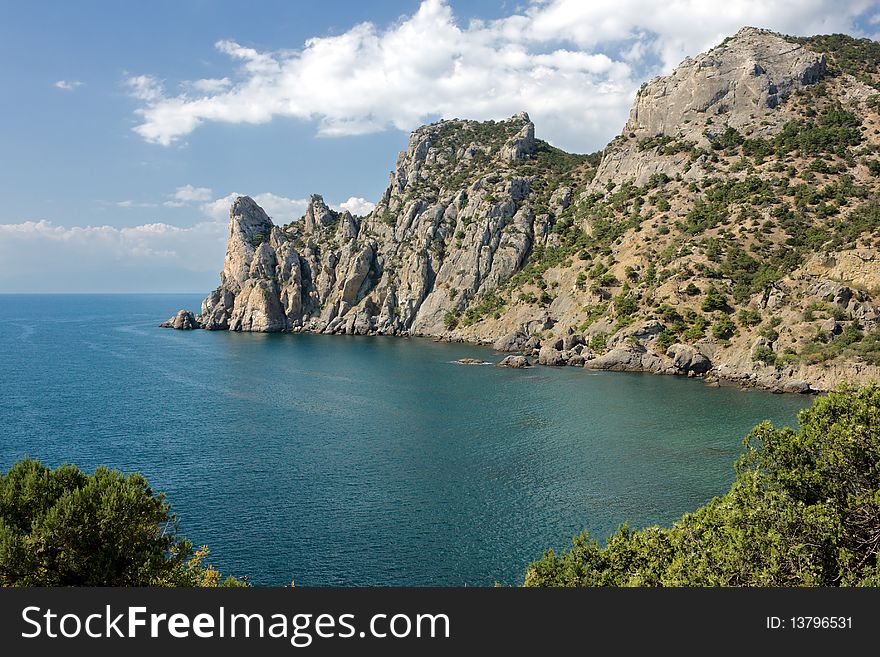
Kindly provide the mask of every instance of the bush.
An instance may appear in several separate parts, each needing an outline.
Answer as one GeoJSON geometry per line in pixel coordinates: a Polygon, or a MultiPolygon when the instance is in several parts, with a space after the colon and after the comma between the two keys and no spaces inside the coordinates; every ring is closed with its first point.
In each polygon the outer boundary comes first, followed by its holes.
{"type": "MultiPolygon", "coordinates": [[[[176,517],[162,493],[154,494],[143,476],[100,467],[90,476],[73,465],[63,465],[54,470],[27,458],[12,466],[5,475],[0,475],[0,586],[217,586],[221,575],[210,566],[203,567],[202,562],[209,552],[205,546],[196,553],[188,540],[179,536],[176,517]]],[[[222,585],[242,585],[236,578],[227,578],[222,585]]]]}
{"type": "Polygon", "coordinates": [[[704,312],[710,312],[718,310],[723,311],[728,307],[727,299],[725,295],[713,285],[710,285],[707,291],[701,307],[704,312]]]}
{"type": "Polygon", "coordinates": [[[760,362],[766,365],[771,366],[775,364],[777,359],[776,354],[772,348],[768,346],[763,345],[756,348],[752,356],[752,360],[756,362],[760,362]]]}
{"type": "Polygon", "coordinates": [[[529,566],[525,576],[525,586],[827,586],[880,585],[880,427],[880,386],[873,384],[857,392],[845,388],[821,398],[799,414],[800,429],[777,428],[766,422],[754,428],[745,441],[745,453],[736,465],[736,478],[729,492],[692,513],[686,514],[670,528],[651,527],[634,532],[624,525],[602,547],[585,532],[573,540],[573,546],[558,556],[551,550],[529,566]]]}
{"type": "MultiPolygon", "coordinates": [[[[488,315],[496,316],[500,316],[500,312],[506,307],[506,301],[494,291],[489,291],[480,297],[477,303],[468,308],[465,312],[462,322],[463,326],[470,326],[480,321],[488,315]]],[[[541,293],[542,304],[546,293],[541,293]]],[[[453,328],[448,325],[447,328],[453,328]]]]}
{"type": "Polygon", "coordinates": [[[661,353],[665,353],[670,346],[675,343],[677,339],[675,333],[674,333],[668,329],[663,329],[658,335],[656,344],[658,349],[661,353]]]}
{"type": "Polygon", "coordinates": [[[730,316],[728,315],[722,315],[712,328],[713,335],[716,339],[725,340],[733,336],[736,328],[730,316]]]}
{"type": "Polygon", "coordinates": [[[607,334],[603,332],[600,332],[593,335],[590,340],[589,345],[590,349],[594,351],[603,352],[607,347],[607,334]]]}
{"type": "Polygon", "coordinates": [[[638,298],[633,296],[628,289],[625,288],[620,294],[614,297],[614,308],[615,316],[619,318],[628,317],[634,314],[638,309],[638,298]]]}
{"type": "Polygon", "coordinates": [[[744,326],[755,326],[761,323],[762,319],[761,315],[758,311],[751,309],[741,309],[737,317],[738,321],[744,326]]]}

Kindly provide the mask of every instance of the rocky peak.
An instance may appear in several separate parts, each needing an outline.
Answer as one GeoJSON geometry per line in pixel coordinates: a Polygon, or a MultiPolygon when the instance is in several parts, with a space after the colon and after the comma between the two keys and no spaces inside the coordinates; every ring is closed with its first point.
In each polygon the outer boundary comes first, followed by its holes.
{"type": "Polygon", "coordinates": [[[239,235],[248,241],[256,234],[262,234],[265,238],[273,225],[272,221],[261,207],[250,196],[241,196],[236,198],[230,208],[230,229],[231,235],[239,235]]]}
{"type": "Polygon", "coordinates": [[[360,226],[359,222],[349,211],[345,210],[339,216],[339,221],[336,233],[336,240],[340,243],[345,243],[350,240],[356,238],[359,232],[360,226]]]}
{"type": "Polygon", "coordinates": [[[536,145],[534,133],[534,125],[526,112],[520,112],[509,120],[509,122],[520,122],[522,126],[514,138],[506,143],[501,151],[501,160],[508,162],[514,162],[520,160],[527,159],[535,154],[536,150],[536,145]]]}
{"type": "Polygon", "coordinates": [[[644,84],[637,94],[622,135],[609,145],[594,179],[594,188],[601,188],[611,181],[631,180],[642,186],[656,173],[694,178],[702,176],[701,169],[688,166],[688,153],[693,145],[710,150],[712,141],[731,127],[751,137],[766,137],[777,133],[790,115],[780,110],[789,95],[802,87],[815,84],[827,73],[825,54],[814,52],[773,32],[751,27],[745,27],[713,49],[694,58],[687,58],[668,76],[658,77],[644,84]],[[672,142],[672,157],[658,157],[658,147],[664,140],[672,142]]]}
{"type": "Polygon", "coordinates": [[[479,161],[484,160],[505,167],[512,163],[533,156],[537,148],[534,132],[534,125],[526,112],[521,112],[505,120],[484,122],[454,119],[446,120],[420,127],[411,134],[406,151],[399,152],[395,169],[390,178],[391,193],[402,193],[409,186],[417,183],[422,177],[422,171],[427,168],[435,172],[441,168],[450,171],[473,167],[479,161]]]}
{"type": "Polygon", "coordinates": [[[330,209],[325,203],[321,195],[314,194],[309,197],[308,205],[303,220],[304,229],[306,233],[312,233],[319,232],[328,227],[336,223],[339,217],[338,213],[330,209]]]}
{"type": "Polygon", "coordinates": [[[231,289],[235,289],[249,277],[256,250],[265,242],[270,239],[274,225],[263,209],[251,197],[243,196],[235,199],[230,209],[229,235],[222,279],[231,289]]]}
{"type": "Polygon", "coordinates": [[[799,87],[817,83],[826,72],[826,56],[811,51],[772,32],[751,27],[745,27],[713,49],[694,58],[686,58],[671,75],[655,78],[644,86],[638,94],[624,132],[642,138],[666,135],[696,142],[703,141],[708,119],[712,119],[709,132],[723,131],[728,126],[739,129],[757,123],[776,108],[785,97],[799,87]]]}

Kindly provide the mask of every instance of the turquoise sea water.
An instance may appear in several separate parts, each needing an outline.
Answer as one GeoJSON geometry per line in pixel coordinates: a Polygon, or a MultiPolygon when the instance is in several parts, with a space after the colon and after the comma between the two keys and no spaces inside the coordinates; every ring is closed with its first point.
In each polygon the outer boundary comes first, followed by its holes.
{"type": "Polygon", "coordinates": [[[809,398],[704,386],[700,381],[648,375],[592,372],[578,368],[534,368],[523,371],[453,364],[462,356],[498,360],[492,349],[399,338],[185,332],[158,329],[156,325],[182,307],[198,308],[200,295],[0,296],[0,466],[4,471],[25,453],[53,466],[68,460],[89,471],[99,464],[145,473],[155,490],[166,491],[189,538],[211,547],[214,565],[265,585],[407,585],[484,585],[521,583],[525,566],[547,547],[562,548],[584,527],[603,538],[624,521],[635,527],[668,522],[728,489],[744,433],[763,418],[790,425],[809,398]]]}

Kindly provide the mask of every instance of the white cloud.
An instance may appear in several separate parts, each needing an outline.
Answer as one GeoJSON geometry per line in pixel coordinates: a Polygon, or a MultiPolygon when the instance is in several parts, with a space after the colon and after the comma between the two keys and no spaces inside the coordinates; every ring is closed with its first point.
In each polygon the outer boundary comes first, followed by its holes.
{"type": "Polygon", "coordinates": [[[59,89],[70,91],[73,91],[84,84],[83,82],[76,80],[57,80],[53,86],[59,89]]]}
{"type": "Polygon", "coordinates": [[[61,226],[47,220],[38,221],[27,221],[15,224],[0,224],[0,236],[5,244],[11,237],[23,240],[46,240],[50,242],[60,242],[85,248],[86,250],[109,249],[109,255],[114,258],[150,256],[169,257],[177,257],[180,253],[181,236],[224,235],[223,226],[213,222],[201,222],[190,227],[180,227],[163,223],[150,223],[131,227],[97,226],[69,227],[61,226]]]}
{"type": "Polygon", "coordinates": [[[170,207],[182,207],[191,203],[204,202],[209,201],[212,196],[212,192],[211,188],[205,187],[198,187],[188,184],[176,189],[170,200],[165,202],[164,205],[170,207]]]}
{"type": "Polygon", "coordinates": [[[347,200],[339,204],[339,209],[348,210],[351,214],[359,216],[364,216],[370,213],[375,208],[375,203],[369,202],[365,198],[352,196],[347,200]]]}
{"type": "Polygon", "coordinates": [[[601,147],[624,123],[635,89],[648,76],[669,70],[685,57],[706,49],[748,24],[788,33],[857,32],[854,19],[876,5],[868,0],[729,0],[722,4],[700,0],[676,0],[659,9],[653,0],[617,0],[613,2],[585,2],[581,0],[537,0],[503,19],[460,24],[444,0],[425,0],[416,12],[383,29],[365,22],[339,35],[310,38],[300,49],[265,53],[230,41],[218,41],[216,48],[240,64],[224,78],[191,82],[179,95],[167,95],[159,79],[145,74],[128,79],[133,96],[142,102],[135,131],[148,141],[169,146],[206,122],[262,124],[280,116],[316,121],[321,135],[355,135],[393,127],[407,131],[436,116],[482,119],[501,118],[526,109],[535,121],[540,135],[563,147],[583,151],[601,147]]]}
{"type": "Polygon", "coordinates": [[[163,82],[151,75],[140,75],[131,77],[126,80],[130,95],[134,98],[146,102],[154,102],[163,99],[164,93],[164,87],[163,82]]]}
{"type": "MultiPolygon", "coordinates": [[[[198,291],[211,289],[216,283],[226,245],[229,208],[239,193],[234,193],[202,203],[198,206],[205,218],[188,227],[156,222],[127,227],[104,225],[64,226],[45,219],[0,224],[0,292],[141,291],[198,291]]],[[[277,223],[285,223],[299,218],[305,211],[308,199],[293,199],[266,192],[252,196],[277,223]]],[[[206,189],[188,185],[177,189],[174,196],[188,199],[186,206],[206,197],[206,189]]],[[[100,201],[106,207],[151,207],[157,205],[125,201],[100,201]]]]}
{"type": "MultiPolygon", "coordinates": [[[[131,200],[123,200],[111,204],[117,207],[122,208],[148,208],[155,207],[158,205],[156,203],[148,202],[139,202],[131,200]]],[[[108,204],[106,201],[101,204],[108,204]]]]}
{"type": "Polygon", "coordinates": [[[0,271],[0,291],[120,291],[207,290],[216,280],[217,273],[221,267],[227,235],[225,224],[206,220],[186,228],[162,223],[150,223],[132,227],[96,226],[62,226],[46,220],[0,225],[0,259],[4,264],[0,271]]]}
{"type": "Polygon", "coordinates": [[[185,87],[189,87],[198,92],[205,93],[217,93],[226,90],[232,83],[230,79],[226,77],[219,79],[201,79],[189,82],[184,85],[185,87]]]}

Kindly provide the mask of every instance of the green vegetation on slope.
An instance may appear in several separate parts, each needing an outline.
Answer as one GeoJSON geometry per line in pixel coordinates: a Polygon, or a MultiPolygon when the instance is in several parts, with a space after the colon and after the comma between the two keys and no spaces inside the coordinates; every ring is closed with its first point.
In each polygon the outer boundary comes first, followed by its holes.
{"type": "Polygon", "coordinates": [[[789,40],[800,43],[817,52],[825,53],[831,57],[830,68],[832,74],[846,73],[852,75],[864,83],[880,88],[877,79],[877,75],[880,70],[880,43],[869,39],[861,39],[838,33],[827,35],[819,35],[808,37],[789,37],[789,40]]]}
{"type": "Polygon", "coordinates": [[[736,479],[729,492],[677,521],[671,528],[650,527],[635,532],[623,525],[602,548],[585,533],[573,540],[573,547],[558,556],[551,550],[527,569],[525,586],[880,586],[880,386],[873,384],[857,392],[846,388],[819,399],[799,415],[800,429],[776,428],[766,422],[756,427],[745,440],[746,451],[736,466],[736,479]]]}
{"type": "Polygon", "coordinates": [[[12,466],[5,475],[0,474],[0,586],[243,586],[242,582],[232,577],[222,580],[220,572],[202,563],[209,552],[205,546],[196,551],[188,540],[179,536],[176,518],[162,493],[154,494],[143,476],[100,467],[92,474],[85,474],[72,464],[51,469],[27,458],[12,466]]]}

